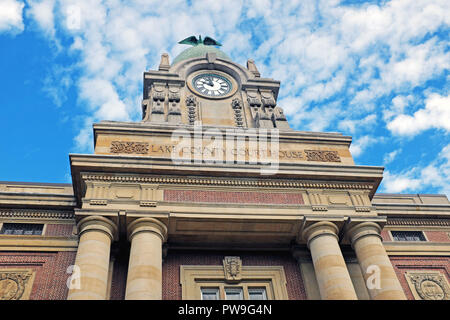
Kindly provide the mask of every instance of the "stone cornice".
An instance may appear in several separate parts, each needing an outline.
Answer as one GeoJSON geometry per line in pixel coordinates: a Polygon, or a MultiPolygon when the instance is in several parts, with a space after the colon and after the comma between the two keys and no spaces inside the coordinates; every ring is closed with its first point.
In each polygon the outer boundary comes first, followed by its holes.
{"type": "Polygon", "coordinates": [[[76,200],[73,195],[59,194],[36,193],[16,192],[0,192],[0,207],[12,207],[35,208],[51,208],[68,209],[76,206],[76,200]]]}
{"type": "Polygon", "coordinates": [[[386,226],[440,226],[446,227],[450,226],[450,219],[425,219],[421,218],[413,219],[403,217],[401,218],[388,218],[387,221],[386,226]]]}
{"type": "Polygon", "coordinates": [[[307,189],[311,188],[332,189],[372,190],[373,186],[367,183],[348,183],[326,182],[304,182],[295,180],[255,179],[220,178],[208,177],[210,178],[200,177],[172,176],[131,175],[99,174],[82,173],[81,176],[84,181],[120,182],[123,183],[143,183],[166,184],[177,184],[200,185],[254,187],[287,188],[303,188],[307,189]]]}
{"type": "Polygon", "coordinates": [[[429,216],[426,218],[450,217],[450,205],[446,204],[394,204],[388,203],[384,204],[378,203],[371,203],[376,208],[378,213],[384,215],[399,218],[405,216],[414,217],[415,215],[418,219],[420,217],[429,216]]]}
{"type": "Polygon", "coordinates": [[[263,179],[277,178],[300,179],[304,180],[308,179],[327,182],[330,181],[340,181],[343,183],[352,183],[359,182],[369,184],[373,186],[372,191],[377,187],[382,178],[383,167],[345,165],[288,163],[280,163],[275,175],[262,175],[261,170],[268,169],[268,166],[248,164],[211,164],[205,163],[197,164],[192,162],[177,164],[172,163],[171,159],[163,158],[151,157],[104,155],[88,155],[70,154],[70,158],[72,169],[72,175],[85,171],[100,172],[133,173],[151,173],[156,174],[160,173],[167,176],[167,171],[172,174],[189,175],[240,177],[245,178],[263,177],[263,179]]]}
{"type": "Polygon", "coordinates": [[[75,219],[74,211],[60,211],[42,210],[20,209],[0,209],[0,218],[28,219],[32,219],[55,220],[70,220],[75,219]]]}
{"type": "MultiPolygon", "coordinates": [[[[148,135],[155,135],[168,136],[172,135],[173,131],[181,128],[192,132],[195,128],[191,125],[174,125],[166,124],[162,125],[145,122],[125,122],[103,121],[93,125],[94,131],[94,138],[99,131],[104,132],[126,134],[143,136],[148,135]]],[[[332,132],[328,133],[286,130],[279,130],[279,140],[289,142],[290,140],[298,142],[321,144],[337,144],[349,146],[352,140],[351,136],[345,136],[340,133],[332,132]]],[[[226,130],[230,133],[234,131],[235,136],[252,136],[252,131],[258,136],[259,129],[244,130],[233,127],[222,127],[219,129],[226,130]]],[[[217,130],[217,127],[204,125],[202,129],[206,130],[203,134],[208,135],[207,129],[213,128],[217,130]]]]}

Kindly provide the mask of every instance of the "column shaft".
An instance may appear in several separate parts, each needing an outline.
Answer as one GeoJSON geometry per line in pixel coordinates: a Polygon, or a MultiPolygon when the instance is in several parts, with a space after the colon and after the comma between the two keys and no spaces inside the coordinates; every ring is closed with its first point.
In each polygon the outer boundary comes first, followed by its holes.
{"type": "Polygon", "coordinates": [[[68,300],[106,300],[110,254],[110,248],[114,235],[117,230],[113,222],[103,217],[97,216],[89,216],[81,220],[78,225],[80,235],[79,244],[76,257],[75,264],[72,275],[71,288],[69,287],[68,300]],[[79,281],[73,278],[78,277],[79,281]]]}
{"type": "Polygon", "coordinates": [[[338,243],[338,239],[337,235],[338,229],[336,225],[330,222],[318,222],[307,228],[304,232],[311,254],[321,297],[324,300],[356,300],[357,298],[354,288],[338,243]]]}
{"type": "Polygon", "coordinates": [[[371,222],[363,222],[351,228],[348,232],[359,263],[371,298],[375,300],[405,300],[406,298],[389,258],[382,243],[380,233],[381,229],[378,224],[371,222]]]}
{"type": "Polygon", "coordinates": [[[166,226],[158,220],[151,218],[141,218],[132,222],[128,228],[131,245],[125,300],[162,300],[162,245],[165,240],[167,232],[166,226]]]}

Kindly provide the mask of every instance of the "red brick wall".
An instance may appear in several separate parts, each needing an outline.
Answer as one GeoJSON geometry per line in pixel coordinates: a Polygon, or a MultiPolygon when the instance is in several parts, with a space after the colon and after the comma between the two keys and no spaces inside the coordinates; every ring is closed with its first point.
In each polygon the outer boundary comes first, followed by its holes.
{"type": "Polygon", "coordinates": [[[301,193],[280,193],[258,192],[239,192],[217,191],[187,190],[164,190],[164,201],[185,202],[197,202],[230,203],[239,203],[284,204],[303,204],[304,202],[301,193]]]}
{"type": "Polygon", "coordinates": [[[66,273],[67,267],[74,264],[75,260],[76,252],[0,252],[0,269],[17,269],[21,268],[26,269],[31,269],[36,272],[30,297],[30,300],[63,300],[67,298],[68,289],[66,284],[67,280],[70,275],[66,273]]]}
{"type": "Polygon", "coordinates": [[[48,236],[71,236],[73,231],[74,225],[72,224],[47,224],[46,227],[45,234],[43,235],[48,236]]]}
{"type": "Polygon", "coordinates": [[[212,252],[172,251],[170,249],[163,263],[163,300],[181,300],[182,296],[182,292],[180,282],[180,265],[215,265],[222,266],[224,256],[231,255],[240,257],[244,266],[284,266],[285,274],[287,281],[287,288],[289,300],[306,300],[306,295],[300,270],[296,261],[289,253],[268,253],[230,252],[222,253],[212,252]]]}
{"type": "Polygon", "coordinates": [[[117,253],[113,253],[115,260],[114,260],[112,277],[111,282],[110,300],[124,300],[125,298],[126,284],[128,268],[129,260],[129,248],[123,248],[117,253]]]}
{"type": "Polygon", "coordinates": [[[448,280],[450,281],[450,257],[414,257],[392,256],[390,258],[403,289],[408,299],[414,300],[414,298],[407,282],[405,275],[406,271],[422,270],[439,271],[446,275],[448,280]]]}
{"type": "Polygon", "coordinates": [[[381,236],[384,242],[385,241],[392,241],[392,240],[388,231],[386,230],[382,230],[381,232],[381,236]]]}
{"type": "Polygon", "coordinates": [[[450,237],[448,232],[438,231],[426,231],[424,232],[428,240],[432,242],[450,242],[450,237]]]}

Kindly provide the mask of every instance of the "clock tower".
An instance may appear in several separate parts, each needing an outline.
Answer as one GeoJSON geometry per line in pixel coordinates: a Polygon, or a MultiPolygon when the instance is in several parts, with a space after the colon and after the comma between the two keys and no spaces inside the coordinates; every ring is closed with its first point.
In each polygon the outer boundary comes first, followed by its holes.
{"type": "Polygon", "coordinates": [[[144,73],[143,122],[173,125],[181,124],[186,125],[191,125],[200,120],[203,126],[251,128],[277,128],[281,130],[289,130],[290,128],[282,109],[276,104],[280,82],[275,80],[261,77],[253,60],[249,59],[246,68],[232,61],[227,55],[217,48],[220,44],[207,36],[204,41],[191,37],[194,41],[180,41],[193,46],[178,54],[171,65],[167,54],[162,55],[158,71],[148,71],[144,73]]]}

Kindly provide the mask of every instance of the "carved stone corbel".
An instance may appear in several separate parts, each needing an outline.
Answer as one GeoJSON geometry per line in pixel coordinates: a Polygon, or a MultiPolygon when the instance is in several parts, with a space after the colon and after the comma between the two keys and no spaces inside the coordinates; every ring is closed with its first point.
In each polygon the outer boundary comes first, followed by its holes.
{"type": "Polygon", "coordinates": [[[192,95],[188,95],[190,96],[186,97],[186,101],[185,101],[187,109],[188,119],[190,125],[194,125],[195,121],[196,121],[198,116],[197,113],[197,103],[196,98],[192,95]]]}
{"type": "Polygon", "coordinates": [[[276,102],[273,95],[273,92],[268,90],[261,90],[261,96],[262,106],[260,114],[259,123],[259,127],[262,128],[273,128],[274,124],[272,118],[276,104],[276,102]]]}
{"type": "Polygon", "coordinates": [[[276,127],[280,129],[291,129],[288,123],[286,116],[285,116],[282,108],[277,106],[273,109],[272,119],[274,124],[274,127],[276,127]]]}
{"type": "Polygon", "coordinates": [[[178,86],[169,86],[169,98],[168,96],[169,103],[168,118],[168,122],[172,124],[177,124],[181,123],[181,118],[180,97],[180,87],[178,86]]]}
{"type": "Polygon", "coordinates": [[[232,100],[232,103],[231,103],[235,118],[235,122],[237,127],[244,127],[244,123],[243,106],[242,101],[236,98],[232,100]]]}
{"type": "Polygon", "coordinates": [[[151,112],[151,119],[149,119],[153,122],[165,122],[164,102],[165,100],[166,94],[165,90],[166,92],[165,84],[159,83],[155,83],[152,89],[152,100],[153,100],[151,112]]]}

